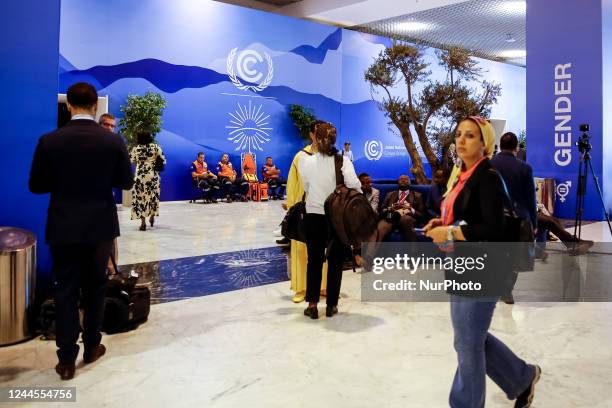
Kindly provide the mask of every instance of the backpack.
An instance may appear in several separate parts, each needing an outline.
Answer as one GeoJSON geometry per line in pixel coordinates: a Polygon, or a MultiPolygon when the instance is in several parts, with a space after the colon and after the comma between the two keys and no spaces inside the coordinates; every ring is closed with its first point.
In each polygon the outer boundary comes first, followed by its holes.
{"type": "MultiPolygon", "coordinates": [[[[302,242],[306,242],[306,238],[304,222],[306,213],[306,204],[305,202],[306,194],[304,193],[301,200],[289,208],[281,224],[281,234],[286,238],[302,242]]],[[[310,156],[313,154],[303,149],[300,151],[310,156]]]]}
{"type": "Polygon", "coordinates": [[[365,195],[358,191],[347,187],[344,183],[344,178],[341,170],[343,162],[343,157],[337,154],[335,157],[336,188],[327,198],[324,205],[325,213],[339,240],[345,245],[356,246],[369,239],[376,229],[378,222],[378,218],[365,195]]]}

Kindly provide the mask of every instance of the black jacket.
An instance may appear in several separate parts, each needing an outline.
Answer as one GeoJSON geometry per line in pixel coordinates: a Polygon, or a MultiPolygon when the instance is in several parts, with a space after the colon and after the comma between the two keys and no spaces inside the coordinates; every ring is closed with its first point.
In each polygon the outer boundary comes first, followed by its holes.
{"type": "Polygon", "coordinates": [[[119,226],[115,201],[112,192],[112,188],[130,189],[133,184],[132,170],[125,144],[118,135],[110,132],[91,120],[79,119],[70,122],[62,128],[41,137],[36,148],[30,173],[29,186],[31,192],[38,194],[51,193],[46,230],[46,242],[51,245],[59,245],[81,243],[98,243],[114,239],[119,235],[119,226]]]}
{"type": "MultiPolygon", "coordinates": [[[[424,205],[421,193],[417,192],[413,190],[409,189],[407,194],[406,200],[412,207],[415,211],[413,216],[417,221],[422,222],[424,213],[425,212],[424,205]]],[[[385,196],[382,209],[383,211],[399,201],[400,194],[399,189],[388,192],[385,196]]]]}
{"type": "Polygon", "coordinates": [[[536,200],[532,169],[530,165],[516,158],[512,153],[506,152],[501,152],[494,157],[491,161],[491,165],[501,174],[506,184],[510,196],[514,202],[517,210],[522,217],[530,219],[534,230],[537,226],[536,200]]]}
{"type": "Polygon", "coordinates": [[[478,292],[466,292],[449,290],[450,293],[466,296],[487,297],[496,297],[506,295],[512,286],[512,269],[510,259],[509,245],[503,242],[507,240],[504,233],[505,223],[504,211],[505,197],[502,181],[498,173],[493,169],[489,160],[485,159],[478,166],[456,199],[453,209],[455,223],[463,221],[467,224],[460,227],[469,244],[456,243],[454,257],[475,258],[482,256],[486,253],[485,269],[481,271],[471,271],[459,274],[447,270],[446,278],[461,282],[472,281],[482,283],[482,290],[478,292]],[[493,243],[483,245],[483,241],[493,243]]]}

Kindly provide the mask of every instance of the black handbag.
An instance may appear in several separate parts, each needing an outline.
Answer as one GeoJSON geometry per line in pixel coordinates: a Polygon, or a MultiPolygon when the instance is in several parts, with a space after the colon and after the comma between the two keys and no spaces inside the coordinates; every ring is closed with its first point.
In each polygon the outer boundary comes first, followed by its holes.
{"type": "Polygon", "coordinates": [[[505,221],[505,233],[507,242],[512,242],[512,253],[513,271],[518,272],[524,272],[533,271],[535,263],[535,238],[532,224],[530,220],[520,216],[516,210],[516,206],[510,196],[505,182],[499,173],[495,171],[501,181],[505,195],[504,215],[505,221]]]}
{"type": "Polygon", "coordinates": [[[302,201],[298,202],[289,208],[281,224],[281,234],[286,238],[302,242],[306,242],[305,225],[306,206],[305,199],[305,193],[302,199],[302,201]]]}
{"type": "Polygon", "coordinates": [[[157,156],[155,162],[154,167],[154,171],[159,173],[160,172],[164,171],[165,167],[165,163],[163,159],[159,156],[157,156]]]}

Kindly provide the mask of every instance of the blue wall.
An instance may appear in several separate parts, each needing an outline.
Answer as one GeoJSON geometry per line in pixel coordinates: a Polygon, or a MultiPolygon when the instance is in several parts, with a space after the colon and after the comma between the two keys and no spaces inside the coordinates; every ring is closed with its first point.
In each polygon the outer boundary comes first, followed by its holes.
{"type": "MultiPolygon", "coordinates": [[[[602,180],[603,147],[602,74],[602,15],[601,0],[546,0],[548,1],[528,1],[527,26],[527,129],[529,137],[530,161],[537,175],[556,178],[558,184],[569,186],[566,190],[558,190],[555,212],[559,217],[574,218],[578,168],[580,155],[575,144],[581,133],[578,126],[582,123],[590,123],[593,149],[591,153],[594,170],[600,181],[602,180]],[[561,98],[570,98],[572,112],[555,114],[555,105],[561,98]],[[570,78],[555,80],[555,68],[561,64],[571,64],[565,73],[572,74],[570,78]],[[567,131],[561,131],[561,120],[555,118],[567,114],[571,115],[567,131]],[[568,83],[571,78],[571,94],[561,95],[568,83]],[[536,155],[530,155],[535,149],[536,155]]],[[[602,219],[602,207],[591,176],[589,176],[585,206],[585,219],[602,219]]],[[[563,111],[568,102],[560,101],[559,106],[563,111]]]]}
{"type": "MultiPolygon", "coordinates": [[[[216,163],[223,151],[233,154],[233,163],[238,166],[240,153],[249,149],[227,140],[236,122],[241,123],[246,111],[265,112],[266,121],[244,127],[263,127],[268,141],[252,147],[261,166],[264,156],[272,155],[282,170],[286,171],[293,155],[303,145],[288,115],[288,104],[301,104],[312,108],[318,117],[333,122],[339,130],[338,142],[351,141],[358,171],[368,171],[375,177],[394,177],[409,170],[410,163],[401,139],[389,125],[372,97],[369,85],[362,80],[364,72],[381,50],[391,43],[389,39],[215,2],[175,1],[170,8],[165,2],[109,1],[104,4],[91,0],[63,0],[62,7],[60,89],[64,90],[77,79],[95,83],[100,93],[110,95],[110,110],[117,115],[128,93],[141,94],[149,90],[163,93],[169,104],[164,117],[164,131],[157,137],[168,156],[169,163],[162,177],[162,200],[188,199],[192,195],[187,169],[199,149],[205,151],[209,165],[216,163]],[[231,67],[245,86],[250,84],[238,70],[238,60],[244,50],[255,50],[264,58],[262,62],[254,61],[251,68],[263,74],[255,83],[261,82],[271,70],[264,56],[271,56],[273,75],[269,86],[258,92],[239,90],[228,75],[228,57],[233,48],[238,48],[231,67]],[[386,152],[380,160],[367,160],[364,151],[365,143],[374,141],[382,143],[386,152]],[[108,14],[109,9],[122,11],[108,14]],[[83,28],[82,21],[89,21],[83,28]]],[[[525,72],[523,68],[487,61],[480,61],[488,79],[501,82],[505,92],[500,103],[494,110],[493,116],[509,119],[509,129],[519,132],[525,128],[525,72]]],[[[427,55],[435,79],[443,79],[444,74],[434,58],[434,49],[428,49],[427,55]]],[[[399,84],[396,92],[403,92],[404,87],[399,84]]]]}
{"type": "Polygon", "coordinates": [[[57,70],[59,35],[60,0],[35,1],[23,0],[4,4],[0,16],[0,37],[2,41],[0,56],[0,87],[3,95],[0,99],[0,121],[2,128],[0,139],[0,150],[3,156],[0,174],[0,225],[21,227],[35,232],[39,239],[38,254],[40,286],[45,286],[50,270],[50,258],[48,249],[44,243],[44,229],[48,196],[35,196],[28,192],[29,170],[35,146],[40,136],[56,127],[57,119],[57,70]]]}

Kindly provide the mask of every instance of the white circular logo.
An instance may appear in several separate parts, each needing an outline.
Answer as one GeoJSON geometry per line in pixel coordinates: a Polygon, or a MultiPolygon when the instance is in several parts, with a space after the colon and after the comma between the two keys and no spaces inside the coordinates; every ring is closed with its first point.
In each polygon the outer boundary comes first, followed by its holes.
{"type": "Polygon", "coordinates": [[[384,147],[382,142],[378,140],[369,140],[365,142],[364,148],[364,152],[367,159],[371,161],[378,160],[382,157],[383,153],[384,147]]]}
{"type": "Polygon", "coordinates": [[[556,193],[559,198],[559,201],[563,203],[566,199],[567,195],[569,194],[572,183],[571,181],[566,181],[565,183],[561,183],[557,185],[556,189],[556,193]]]}
{"type": "Polygon", "coordinates": [[[274,71],[272,59],[269,54],[265,53],[264,54],[268,70],[267,74],[264,79],[263,73],[255,69],[255,65],[264,61],[264,59],[259,52],[250,49],[244,50],[238,54],[238,48],[234,48],[229,53],[226,64],[227,68],[228,76],[232,83],[240,90],[258,92],[263,90],[270,85],[274,75],[274,71]],[[247,82],[256,84],[258,85],[245,85],[241,79],[247,82]],[[236,65],[237,74],[234,70],[234,65],[236,65]]]}

